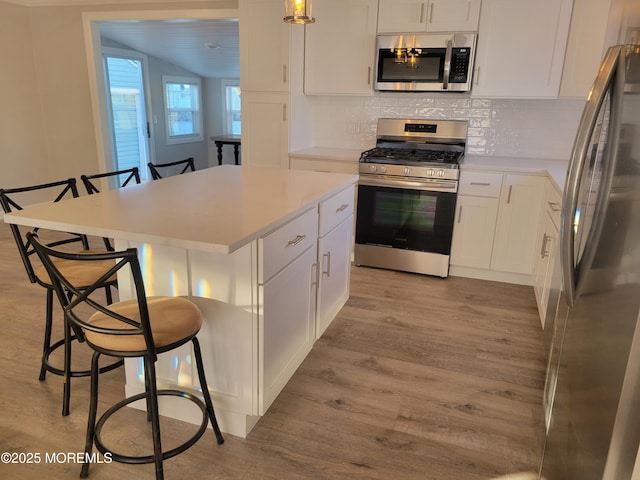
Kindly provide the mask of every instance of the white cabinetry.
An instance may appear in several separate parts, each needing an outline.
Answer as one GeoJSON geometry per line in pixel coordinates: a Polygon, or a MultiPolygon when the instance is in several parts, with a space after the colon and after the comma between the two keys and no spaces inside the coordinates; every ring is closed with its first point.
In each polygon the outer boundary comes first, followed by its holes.
{"type": "Polygon", "coordinates": [[[517,174],[465,169],[461,173],[451,252],[450,274],[469,277],[531,285],[533,281],[533,270],[540,214],[544,197],[545,177],[533,174],[517,174]]]}
{"type": "Polygon", "coordinates": [[[282,22],[283,6],[281,0],[240,0],[239,7],[241,21],[239,25],[240,31],[240,37],[241,87],[243,92],[248,91],[279,92],[289,92],[288,74],[289,64],[289,40],[290,30],[289,25],[282,22]]]}
{"type": "Polygon", "coordinates": [[[574,3],[560,91],[560,96],[567,98],[586,98],[586,97],[597,74],[603,55],[606,42],[607,24],[604,20],[609,17],[611,0],[578,0],[574,3]]]}
{"type": "Polygon", "coordinates": [[[546,187],[546,195],[538,238],[539,249],[535,269],[534,290],[542,326],[544,329],[548,313],[552,315],[555,309],[550,303],[550,295],[554,278],[558,277],[556,257],[559,253],[558,245],[560,222],[561,194],[549,180],[546,187]]]}
{"type": "Polygon", "coordinates": [[[529,275],[533,273],[535,254],[535,248],[541,209],[544,196],[545,178],[540,176],[513,174],[505,174],[496,229],[491,265],[492,270],[529,275]]]}
{"type": "Polygon", "coordinates": [[[240,60],[242,99],[242,163],[248,165],[288,167],[289,129],[288,119],[289,99],[289,48],[290,26],[282,21],[282,2],[278,0],[239,0],[240,24],[240,60]]]}
{"type": "Polygon", "coordinates": [[[316,339],[320,337],[348,299],[353,241],[353,232],[355,192],[352,186],[330,199],[320,204],[320,212],[318,254],[318,290],[316,314],[316,339]]]}
{"type": "Polygon", "coordinates": [[[477,31],[478,23],[481,0],[380,0],[379,4],[378,25],[378,33],[467,31],[477,31]]]}
{"type": "Polygon", "coordinates": [[[317,22],[305,27],[305,55],[304,94],[355,95],[373,95],[373,69],[375,57],[375,47],[377,8],[377,0],[325,0],[314,4],[314,15],[317,22]]]}
{"type": "Polygon", "coordinates": [[[573,0],[541,0],[534,2],[527,0],[482,0],[475,65],[473,95],[479,97],[554,98],[558,96],[563,66],[573,0]]]}
{"type": "Polygon", "coordinates": [[[243,164],[255,166],[268,166],[285,168],[289,167],[288,150],[288,104],[289,98],[288,94],[243,92],[242,91],[242,152],[243,164]]]}
{"type": "Polygon", "coordinates": [[[499,197],[502,181],[502,173],[471,172],[463,171],[460,177],[459,188],[450,263],[456,265],[473,268],[490,269],[494,235],[498,210],[499,197]]]}

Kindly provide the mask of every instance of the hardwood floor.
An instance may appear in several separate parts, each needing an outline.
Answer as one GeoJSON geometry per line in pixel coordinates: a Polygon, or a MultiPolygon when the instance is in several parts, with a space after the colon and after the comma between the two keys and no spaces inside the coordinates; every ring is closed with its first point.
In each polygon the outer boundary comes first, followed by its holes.
{"type": "MultiPolygon", "coordinates": [[[[539,454],[538,439],[544,372],[542,335],[532,288],[453,277],[447,279],[353,267],[350,300],[266,414],[246,439],[226,435],[225,445],[217,446],[211,430],[189,451],[165,462],[166,479],[359,479],[484,480],[512,473],[536,471],[539,454]]],[[[2,224],[0,232],[0,452],[39,453],[40,464],[0,464],[0,479],[78,478],[80,467],[69,454],[83,451],[88,403],[89,379],[72,379],[71,415],[61,417],[62,378],[50,374],[45,382],[38,381],[44,312],[44,288],[29,284],[7,225],[2,224]],[[56,463],[46,457],[56,454],[56,463]]],[[[148,428],[143,413],[129,409],[113,418],[110,437],[114,447],[129,448],[138,441],[145,445],[148,428]]],[[[153,465],[126,465],[116,463],[91,465],[89,479],[154,478],[153,465]]],[[[101,376],[101,411],[123,395],[124,374],[121,369],[101,376]]],[[[175,445],[193,426],[169,419],[162,420],[164,446],[175,445]]],[[[76,361],[87,362],[88,354],[75,349],[76,361]]]]}

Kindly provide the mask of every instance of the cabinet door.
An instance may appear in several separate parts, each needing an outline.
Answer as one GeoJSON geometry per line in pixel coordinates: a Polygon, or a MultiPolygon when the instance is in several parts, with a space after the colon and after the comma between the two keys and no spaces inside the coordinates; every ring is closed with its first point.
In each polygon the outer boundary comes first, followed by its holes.
{"type": "Polygon", "coordinates": [[[480,12],[480,0],[430,0],[428,7],[428,11],[426,17],[426,28],[428,32],[467,31],[477,31],[480,12]]]}
{"type": "Polygon", "coordinates": [[[314,4],[314,14],[317,23],[305,27],[305,59],[304,94],[361,95],[373,95],[373,70],[375,55],[377,0],[325,0],[314,4]]]}
{"type": "Polygon", "coordinates": [[[349,296],[349,287],[351,266],[353,215],[350,215],[320,240],[318,246],[318,260],[319,264],[318,281],[318,293],[316,323],[316,339],[320,337],[345,303],[349,296]]]}
{"type": "Polygon", "coordinates": [[[571,13],[572,0],[541,0],[534,2],[527,0],[482,0],[474,80],[473,95],[481,97],[557,97],[559,90],[571,13]]]}
{"type": "Polygon", "coordinates": [[[498,207],[498,199],[494,198],[477,197],[460,195],[457,199],[457,209],[454,227],[450,264],[458,266],[487,269],[490,267],[494,236],[498,207]]]}
{"type": "Polygon", "coordinates": [[[259,414],[263,415],[288,381],[311,349],[315,339],[315,325],[316,285],[315,287],[317,251],[315,244],[280,272],[273,277],[264,285],[259,287],[260,302],[259,336],[261,344],[258,349],[261,353],[259,360],[259,414]]]}
{"type": "Polygon", "coordinates": [[[247,91],[280,92],[287,92],[289,88],[288,76],[289,56],[289,45],[290,25],[283,23],[283,6],[281,0],[240,0],[239,5],[240,15],[242,20],[239,25],[240,35],[241,85],[243,94],[247,91]]]}
{"type": "Polygon", "coordinates": [[[378,21],[378,33],[415,32],[421,32],[426,30],[427,0],[380,0],[379,4],[378,21]]]}
{"type": "Polygon", "coordinates": [[[540,213],[544,196],[545,178],[539,176],[510,174],[505,177],[500,201],[491,266],[493,270],[531,275],[533,271],[537,244],[537,235],[540,219],[540,213]]]}
{"type": "Polygon", "coordinates": [[[536,266],[534,286],[534,290],[538,307],[542,328],[545,327],[551,284],[551,280],[553,276],[554,258],[557,253],[557,244],[559,233],[551,218],[551,212],[544,212],[542,223],[541,234],[538,238],[538,242],[539,249],[536,261],[536,266]]]}
{"type": "Polygon", "coordinates": [[[258,166],[268,166],[288,168],[288,94],[277,94],[242,92],[242,111],[243,133],[241,144],[243,164],[258,166]]]}

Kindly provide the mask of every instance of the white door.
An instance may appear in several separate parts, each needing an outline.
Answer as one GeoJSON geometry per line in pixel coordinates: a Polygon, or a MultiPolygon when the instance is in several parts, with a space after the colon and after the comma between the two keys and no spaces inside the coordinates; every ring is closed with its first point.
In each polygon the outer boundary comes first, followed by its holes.
{"type": "Polygon", "coordinates": [[[149,147],[150,127],[148,121],[146,91],[146,55],[133,51],[107,48],[103,48],[103,64],[105,79],[106,100],[109,119],[109,125],[112,156],[110,170],[120,170],[138,167],[142,178],[146,178],[148,173],[147,163],[151,161],[149,147]]]}

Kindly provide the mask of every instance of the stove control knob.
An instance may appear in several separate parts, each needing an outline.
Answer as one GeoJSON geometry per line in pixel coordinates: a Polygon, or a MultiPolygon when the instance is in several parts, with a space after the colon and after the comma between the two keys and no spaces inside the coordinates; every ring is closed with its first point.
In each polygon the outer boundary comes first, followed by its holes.
{"type": "Polygon", "coordinates": [[[434,176],[435,176],[435,171],[433,169],[429,169],[427,172],[427,175],[431,177],[434,176]]]}
{"type": "Polygon", "coordinates": [[[409,176],[411,172],[410,168],[406,167],[405,167],[403,171],[405,173],[403,174],[409,176]]]}
{"type": "Polygon", "coordinates": [[[384,166],[382,166],[380,170],[381,170],[381,174],[382,172],[383,174],[387,172],[387,168],[384,166]]]}
{"type": "Polygon", "coordinates": [[[437,177],[444,177],[445,175],[445,171],[443,170],[439,170],[437,175],[439,176],[437,177]]]}
{"type": "Polygon", "coordinates": [[[370,167],[370,171],[372,172],[376,172],[377,170],[377,166],[375,165],[371,165],[370,167]]]}

